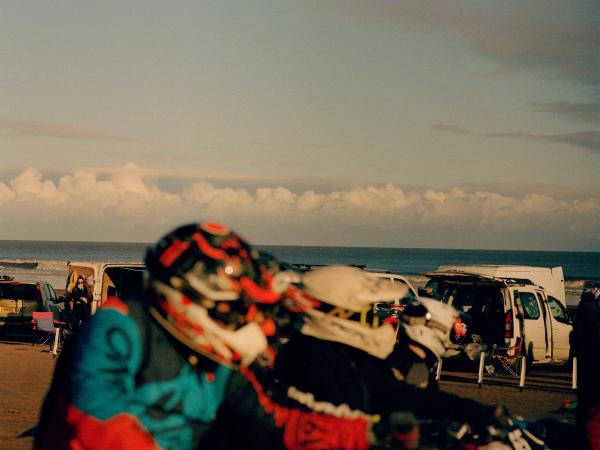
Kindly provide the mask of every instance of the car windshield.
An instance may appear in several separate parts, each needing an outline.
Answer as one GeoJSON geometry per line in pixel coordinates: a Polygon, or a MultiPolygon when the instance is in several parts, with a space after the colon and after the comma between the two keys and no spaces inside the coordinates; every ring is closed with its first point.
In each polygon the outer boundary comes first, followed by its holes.
{"type": "Polygon", "coordinates": [[[39,292],[35,284],[11,283],[0,283],[0,299],[10,299],[29,300],[33,300],[37,301],[40,297],[39,292]]]}
{"type": "Polygon", "coordinates": [[[416,296],[412,289],[411,289],[409,284],[404,280],[399,278],[391,277],[391,275],[388,279],[392,281],[393,283],[397,283],[407,287],[407,292],[405,296],[401,299],[399,299],[401,304],[408,304],[413,302],[416,301],[416,296]]]}

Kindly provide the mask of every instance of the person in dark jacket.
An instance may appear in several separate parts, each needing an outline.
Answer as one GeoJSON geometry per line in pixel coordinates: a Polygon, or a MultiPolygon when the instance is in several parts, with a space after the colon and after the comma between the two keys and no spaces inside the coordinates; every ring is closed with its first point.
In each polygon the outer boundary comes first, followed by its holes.
{"type": "Polygon", "coordinates": [[[597,287],[583,291],[576,313],[573,326],[573,355],[577,358],[578,374],[577,427],[578,437],[578,448],[582,450],[600,450],[600,289],[597,287]]]}
{"type": "Polygon", "coordinates": [[[66,302],[69,311],[68,316],[69,320],[68,321],[70,327],[75,333],[79,330],[83,322],[90,316],[93,297],[89,289],[83,276],[78,276],[75,284],[70,292],[67,292],[66,298],[66,302]]]}
{"type": "Polygon", "coordinates": [[[419,305],[420,314],[400,316],[405,322],[402,326],[411,359],[407,365],[404,352],[395,352],[396,333],[395,318],[381,320],[374,306],[381,302],[393,303],[406,296],[406,287],[353,267],[331,266],[314,270],[304,275],[302,285],[303,293],[314,302],[305,312],[297,334],[290,334],[287,341],[280,348],[271,367],[258,367],[254,364],[240,376],[231,380],[230,391],[218,412],[204,443],[206,447],[218,449],[303,448],[358,448],[402,442],[415,444],[415,436],[404,432],[407,427],[414,433],[414,423],[403,423],[407,411],[422,418],[437,419],[462,419],[481,427],[499,423],[498,409],[449,394],[419,387],[430,378],[430,365],[422,363],[425,358],[437,360],[445,351],[451,328],[458,315],[454,308],[430,299],[430,309],[419,305]],[[340,440],[327,421],[300,421],[292,426],[282,426],[295,411],[305,411],[315,416],[326,414],[340,419],[353,420],[354,426],[342,428],[348,441],[340,440]],[[370,431],[370,439],[365,442],[356,439],[365,429],[370,431]],[[235,434],[225,432],[234,425],[239,431],[235,434]],[[293,436],[293,446],[287,444],[286,437],[293,436]]]}

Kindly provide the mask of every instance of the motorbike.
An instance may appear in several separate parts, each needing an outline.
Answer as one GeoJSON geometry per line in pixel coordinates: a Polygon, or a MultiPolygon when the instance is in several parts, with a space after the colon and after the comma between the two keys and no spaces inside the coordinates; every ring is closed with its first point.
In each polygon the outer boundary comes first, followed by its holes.
{"type": "MultiPolygon", "coordinates": [[[[419,420],[414,423],[418,430],[418,437],[409,443],[397,439],[392,443],[382,448],[397,450],[419,449],[426,450],[560,450],[573,448],[574,427],[564,422],[553,419],[546,419],[533,422],[517,417],[509,417],[503,427],[489,427],[479,430],[467,423],[448,421],[419,420]]],[[[403,430],[405,431],[410,428],[406,423],[403,430]]],[[[406,433],[400,433],[395,436],[409,435],[406,433]]]]}

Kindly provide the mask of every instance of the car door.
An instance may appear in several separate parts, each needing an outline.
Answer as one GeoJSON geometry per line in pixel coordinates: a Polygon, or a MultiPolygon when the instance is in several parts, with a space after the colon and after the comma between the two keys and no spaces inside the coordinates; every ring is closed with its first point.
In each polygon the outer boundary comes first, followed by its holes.
{"type": "Polygon", "coordinates": [[[536,289],[536,296],[542,313],[542,317],[544,322],[545,334],[545,341],[546,349],[545,354],[546,358],[551,359],[552,357],[553,341],[552,318],[546,299],[546,295],[544,291],[540,289],[536,289]]]}
{"type": "Polygon", "coordinates": [[[540,304],[535,292],[530,288],[521,286],[513,290],[513,296],[520,305],[523,313],[523,330],[526,350],[531,351],[533,360],[538,361],[543,360],[547,358],[547,336],[542,309],[543,305],[540,304]]]}
{"type": "Polygon", "coordinates": [[[553,360],[567,361],[570,353],[570,335],[572,331],[567,310],[557,299],[551,296],[547,296],[547,301],[552,319],[553,343],[553,360]]]}
{"type": "Polygon", "coordinates": [[[47,293],[47,301],[45,302],[44,311],[51,311],[55,320],[61,320],[61,306],[58,302],[57,296],[53,288],[50,284],[45,284],[45,290],[47,293]]]}
{"type": "Polygon", "coordinates": [[[43,305],[42,310],[45,311],[50,311],[51,309],[52,300],[51,293],[49,289],[49,285],[45,283],[42,283],[41,286],[43,305]]]}

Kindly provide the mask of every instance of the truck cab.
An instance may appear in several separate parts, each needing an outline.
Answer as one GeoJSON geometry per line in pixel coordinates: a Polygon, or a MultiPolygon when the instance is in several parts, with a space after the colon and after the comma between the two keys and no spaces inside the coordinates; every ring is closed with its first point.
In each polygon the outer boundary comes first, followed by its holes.
{"type": "Polygon", "coordinates": [[[522,350],[530,362],[539,363],[561,362],[568,360],[570,347],[569,342],[572,329],[564,303],[560,301],[560,284],[553,282],[550,290],[525,277],[523,272],[507,271],[505,266],[442,266],[438,270],[422,274],[430,278],[426,289],[437,299],[453,306],[468,316],[470,320],[469,327],[472,334],[480,337],[483,344],[513,347],[520,341],[523,346],[522,350]],[[519,275],[512,278],[506,275],[519,275]]]}

